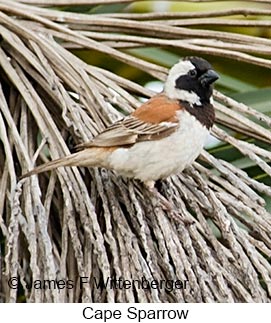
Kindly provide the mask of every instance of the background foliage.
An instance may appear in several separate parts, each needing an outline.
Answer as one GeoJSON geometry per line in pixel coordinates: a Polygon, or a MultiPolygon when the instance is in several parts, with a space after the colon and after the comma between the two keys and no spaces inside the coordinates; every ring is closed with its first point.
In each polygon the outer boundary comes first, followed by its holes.
{"type": "Polygon", "coordinates": [[[233,302],[270,301],[271,297],[271,239],[270,141],[271,110],[270,45],[271,6],[268,1],[182,1],[76,0],[0,0],[0,30],[1,36],[0,59],[1,72],[0,105],[0,215],[1,261],[0,296],[2,301],[70,302],[87,301],[97,302],[118,301],[233,302]],[[22,181],[17,178],[36,164],[68,154],[74,144],[89,140],[108,125],[139,107],[141,98],[149,98],[154,92],[144,86],[148,81],[165,79],[168,68],[184,55],[199,55],[210,61],[221,76],[215,91],[216,124],[211,132],[220,142],[208,148],[193,165],[183,173],[158,183],[157,188],[175,208],[175,212],[170,213],[163,209],[160,202],[139,182],[126,180],[107,170],[67,168],[22,181]],[[105,281],[109,277],[132,279],[189,279],[188,289],[174,290],[101,290],[95,287],[94,279],[105,281]],[[74,284],[73,288],[34,288],[33,283],[38,281],[70,279],[74,284]],[[18,277],[19,284],[13,290],[8,287],[9,277],[18,277]],[[80,289],[79,276],[88,276],[91,283],[80,289]]]}

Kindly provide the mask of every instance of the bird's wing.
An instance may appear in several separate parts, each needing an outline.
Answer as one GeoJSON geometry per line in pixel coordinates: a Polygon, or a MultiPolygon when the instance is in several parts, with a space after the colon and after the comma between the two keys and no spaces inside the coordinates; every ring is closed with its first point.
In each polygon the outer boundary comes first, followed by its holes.
{"type": "Polygon", "coordinates": [[[112,147],[132,145],[137,142],[155,140],[163,138],[174,132],[178,126],[178,120],[176,116],[176,111],[182,109],[178,101],[168,99],[165,95],[161,94],[155,96],[141,106],[132,114],[115,123],[99,134],[90,142],[78,145],[77,148],[82,149],[92,147],[112,147]]]}

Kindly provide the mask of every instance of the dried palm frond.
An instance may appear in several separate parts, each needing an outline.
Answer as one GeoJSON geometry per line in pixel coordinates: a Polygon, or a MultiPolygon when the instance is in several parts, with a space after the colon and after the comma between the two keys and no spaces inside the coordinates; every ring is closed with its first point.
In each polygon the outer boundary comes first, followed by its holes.
{"type": "MultiPolygon", "coordinates": [[[[270,27],[271,22],[267,19],[242,20],[239,15],[269,16],[271,8],[253,8],[206,12],[134,14],[130,13],[82,14],[43,8],[64,5],[94,5],[106,2],[93,0],[77,1],[0,0],[0,31],[1,37],[0,60],[1,71],[0,104],[0,173],[0,229],[5,253],[0,254],[2,267],[0,288],[2,301],[55,302],[136,302],[269,302],[271,298],[271,215],[266,206],[265,197],[271,197],[271,188],[228,161],[217,158],[207,151],[203,152],[200,159],[181,174],[158,183],[159,190],[177,210],[178,216],[173,216],[163,209],[157,199],[141,183],[118,177],[115,173],[101,169],[64,168],[19,182],[18,177],[38,164],[63,156],[70,152],[70,144],[85,142],[124,114],[128,114],[140,104],[136,96],[150,97],[153,93],[138,84],[105,69],[88,64],[73,54],[72,49],[88,49],[93,55],[100,53],[144,72],[159,80],[165,80],[167,68],[135,56],[131,49],[159,46],[193,54],[227,58],[267,69],[271,68],[270,50],[271,39],[203,28],[207,25],[217,26],[224,25],[270,27]],[[188,281],[187,288],[168,291],[163,288],[145,290],[136,285],[134,289],[119,290],[108,288],[101,290],[95,285],[97,281],[106,281],[111,277],[133,279],[188,281]],[[73,288],[37,289],[32,284],[40,280],[71,280],[73,288]],[[7,283],[9,278],[19,276],[18,288],[10,289],[7,283]],[[89,284],[79,285],[80,277],[89,277],[89,284]],[[220,17],[237,16],[226,20],[220,17]]],[[[212,131],[214,136],[234,147],[261,169],[263,174],[271,176],[271,152],[257,143],[271,143],[271,117],[216,91],[215,91],[217,122],[212,131]],[[254,142],[233,135],[233,131],[249,137],[254,142]]],[[[105,3],[131,3],[134,1],[114,0],[105,3]]]]}

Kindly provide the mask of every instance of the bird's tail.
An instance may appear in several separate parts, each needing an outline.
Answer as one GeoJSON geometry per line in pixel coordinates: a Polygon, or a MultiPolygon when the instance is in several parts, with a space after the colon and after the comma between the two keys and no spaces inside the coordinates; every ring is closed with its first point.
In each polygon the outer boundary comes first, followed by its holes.
{"type": "Polygon", "coordinates": [[[22,179],[39,173],[53,170],[59,167],[72,166],[79,166],[88,167],[103,166],[103,163],[106,158],[107,152],[103,149],[86,149],[81,151],[67,156],[62,158],[56,159],[39,166],[21,176],[20,179],[22,179]]]}

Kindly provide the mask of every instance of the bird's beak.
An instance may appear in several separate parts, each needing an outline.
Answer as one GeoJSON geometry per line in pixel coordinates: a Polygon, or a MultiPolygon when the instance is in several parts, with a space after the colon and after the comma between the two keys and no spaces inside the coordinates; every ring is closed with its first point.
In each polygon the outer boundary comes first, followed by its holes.
{"type": "Polygon", "coordinates": [[[200,81],[203,86],[211,85],[213,83],[218,79],[219,79],[219,75],[213,70],[210,69],[199,78],[200,81]]]}

